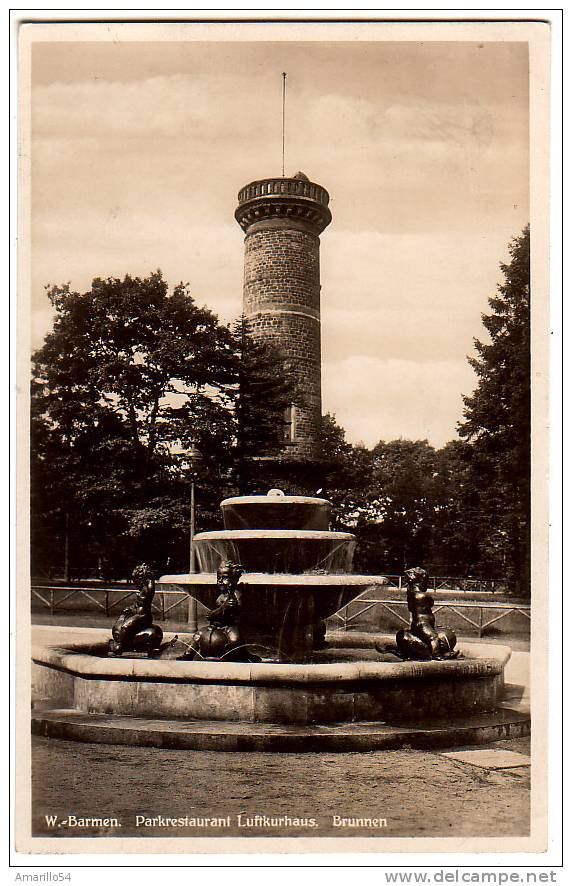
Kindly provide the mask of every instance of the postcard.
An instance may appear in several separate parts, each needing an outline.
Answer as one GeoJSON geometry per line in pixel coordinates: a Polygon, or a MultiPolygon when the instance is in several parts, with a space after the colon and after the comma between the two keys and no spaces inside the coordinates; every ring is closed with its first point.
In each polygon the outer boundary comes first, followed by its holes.
{"type": "Polygon", "coordinates": [[[26,22],[19,26],[19,418],[17,622],[17,852],[72,858],[79,853],[181,856],[238,853],[364,853],[378,865],[382,853],[543,853],[548,845],[547,793],[548,257],[550,24],[542,21],[26,22]]]}

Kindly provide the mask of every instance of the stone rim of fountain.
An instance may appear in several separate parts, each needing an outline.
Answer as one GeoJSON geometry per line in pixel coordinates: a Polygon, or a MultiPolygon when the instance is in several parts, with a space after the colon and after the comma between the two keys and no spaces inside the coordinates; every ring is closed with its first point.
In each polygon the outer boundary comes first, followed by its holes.
{"type": "Polygon", "coordinates": [[[228,661],[194,661],[105,658],[105,644],[100,640],[90,642],[42,645],[33,650],[36,697],[52,700],[53,706],[83,714],[201,722],[241,722],[255,727],[261,723],[287,726],[374,723],[394,726],[408,721],[423,729],[423,719],[484,713],[496,707],[503,689],[503,671],[512,651],[507,647],[464,643],[465,658],[443,661],[414,662],[366,660],[318,663],[239,663],[228,661]]]}
{"type": "Polygon", "coordinates": [[[285,541],[296,539],[317,540],[354,541],[356,537],[351,533],[328,530],[282,529],[261,529],[246,528],[242,529],[209,530],[195,534],[195,540],[219,540],[224,532],[224,540],[244,539],[248,537],[256,539],[281,539],[285,541]]]}
{"type": "MultiPolygon", "coordinates": [[[[417,681],[445,675],[456,679],[489,677],[501,674],[511,655],[511,647],[481,643],[460,643],[461,652],[465,657],[451,660],[405,661],[388,662],[384,661],[280,663],[270,662],[251,663],[216,661],[186,661],[132,658],[105,658],[106,642],[97,643],[73,642],[65,645],[35,646],[32,651],[32,660],[37,664],[53,667],[60,671],[87,678],[120,676],[133,681],[150,678],[157,680],[209,682],[228,679],[241,683],[280,683],[284,681],[307,684],[333,681],[347,683],[363,680],[384,681],[417,681]]],[[[165,634],[167,639],[174,635],[165,634]]]]}

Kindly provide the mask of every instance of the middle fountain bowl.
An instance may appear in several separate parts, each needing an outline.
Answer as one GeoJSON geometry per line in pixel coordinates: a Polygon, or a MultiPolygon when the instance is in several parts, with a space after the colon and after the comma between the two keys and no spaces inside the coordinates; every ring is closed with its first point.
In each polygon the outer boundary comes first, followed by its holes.
{"type": "Polygon", "coordinates": [[[331,504],[326,499],[286,495],[279,490],[272,490],[266,495],[237,496],[221,502],[224,530],[199,533],[195,537],[195,550],[200,572],[181,575],[164,575],[157,584],[188,593],[209,609],[213,609],[217,597],[216,572],[221,563],[230,560],[239,564],[245,569],[239,585],[240,603],[240,630],[245,642],[260,649],[265,649],[278,661],[307,661],[323,637],[323,621],[367,589],[388,584],[383,576],[356,575],[351,572],[356,540],[353,534],[329,530],[331,504]]]}

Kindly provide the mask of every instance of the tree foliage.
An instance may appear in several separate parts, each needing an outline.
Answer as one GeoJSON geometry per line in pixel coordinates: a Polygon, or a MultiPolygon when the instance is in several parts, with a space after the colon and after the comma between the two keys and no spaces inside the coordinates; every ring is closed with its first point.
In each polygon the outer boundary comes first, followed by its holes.
{"type": "Polygon", "coordinates": [[[53,329],[33,358],[32,407],[32,495],[39,560],[51,553],[46,527],[61,534],[65,523],[71,526],[73,556],[84,563],[87,554],[78,547],[78,539],[90,547],[90,558],[101,561],[113,572],[120,568],[128,574],[131,562],[152,545],[158,558],[168,558],[178,540],[181,550],[187,550],[181,535],[177,536],[177,525],[189,520],[188,485],[170,453],[176,441],[184,446],[194,439],[205,454],[203,507],[214,511],[224,473],[232,464],[233,400],[237,384],[238,362],[232,334],[208,309],[197,306],[183,283],[170,292],[159,271],[146,278],[95,279],[88,293],[73,292],[68,285],[52,287],[47,291],[56,313],[53,329]],[[175,534],[169,539],[170,525],[175,523],[175,534]]]}
{"type": "Polygon", "coordinates": [[[498,535],[498,541],[509,578],[517,592],[524,593],[529,587],[530,549],[530,424],[531,418],[530,387],[530,232],[528,227],[509,244],[510,262],[500,266],[505,280],[498,286],[498,294],[488,299],[491,313],[481,316],[490,341],[474,340],[477,356],[468,359],[478,378],[477,388],[472,395],[464,397],[464,420],[459,426],[459,435],[472,444],[475,469],[479,476],[483,511],[495,517],[498,535]]]}
{"type": "Polygon", "coordinates": [[[346,441],[344,429],[338,424],[334,415],[327,413],[322,420],[322,448],[324,464],[323,473],[323,485],[333,505],[333,516],[335,525],[340,528],[354,524],[367,504],[371,491],[371,452],[364,446],[360,444],[353,445],[346,441]]]}
{"type": "Polygon", "coordinates": [[[208,309],[197,307],[186,286],[179,284],[171,294],[159,271],[147,278],[95,279],[89,292],[81,294],[71,291],[69,286],[49,288],[48,295],[57,312],[54,327],[42,347],[34,356],[35,402],[37,410],[47,415],[65,439],[71,444],[90,426],[101,422],[120,431],[132,448],[134,468],[143,480],[150,472],[153,459],[161,442],[176,434],[181,423],[186,424],[191,403],[194,417],[213,403],[225,406],[235,381],[236,367],[232,336],[208,309]]]}
{"type": "Polygon", "coordinates": [[[209,309],[197,306],[186,285],[180,284],[170,291],[159,270],[147,278],[95,279],[89,292],[77,293],[69,285],[49,287],[48,294],[56,312],[53,328],[33,358],[32,405],[32,526],[35,571],[62,571],[66,538],[72,565],[84,574],[96,568],[106,577],[127,576],[136,560],[153,558],[158,565],[185,570],[188,560],[188,531],[190,511],[190,476],[173,453],[197,445],[205,457],[198,477],[197,528],[215,528],[221,521],[219,502],[224,496],[240,491],[260,466],[260,457],[277,457],[283,445],[285,408],[295,399],[281,353],[270,344],[254,340],[243,317],[231,332],[209,309]]]}
{"type": "Polygon", "coordinates": [[[246,463],[255,459],[277,457],[284,447],[285,411],[295,398],[295,388],[286,369],[284,356],[279,349],[270,342],[252,337],[247,318],[243,316],[234,325],[235,344],[239,359],[239,381],[235,402],[236,435],[237,439],[236,452],[237,463],[245,481],[252,471],[246,471],[246,463]]]}
{"type": "Polygon", "coordinates": [[[429,564],[434,574],[501,579],[513,593],[526,598],[530,590],[530,241],[528,228],[509,245],[510,261],[501,265],[503,280],[489,302],[491,311],[481,317],[489,340],[475,340],[476,356],[468,358],[479,379],[474,394],[464,397],[464,418],[459,427],[460,438],[437,450],[424,441],[397,440],[380,442],[370,450],[348,444],[343,431],[331,415],[324,418],[324,437],[329,465],[324,492],[334,502],[337,524],[357,533],[356,567],[365,572],[400,572],[415,563],[429,564]]]}

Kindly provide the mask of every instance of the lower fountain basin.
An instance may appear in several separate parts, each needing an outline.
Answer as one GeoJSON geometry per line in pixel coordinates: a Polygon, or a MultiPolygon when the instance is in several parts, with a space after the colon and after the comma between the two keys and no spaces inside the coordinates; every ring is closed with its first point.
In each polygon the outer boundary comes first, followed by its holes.
{"type": "Polygon", "coordinates": [[[43,708],[61,709],[77,713],[171,720],[293,724],[367,723],[421,726],[427,720],[492,711],[502,696],[504,668],[512,651],[507,647],[476,643],[459,644],[462,658],[456,660],[416,662],[361,660],[351,662],[319,664],[254,664],[105,658],[106,632],[101,631],[102,641],[40,646],[33,648],[33,700],[43,708]]]}
{"type": "MultiPolygon", "coordinates": [[[[348,574],[326,575],[302,575],[246,573],[241,577],[237,592],[240,602],[240,631],[243,642],[271,649],[280,660],[306,660],[312,651],[319,624],[367,589],[386,586],[388,580],[384,577],[348,574]]],[[[158,582],[158,589],[167,588],[187,593],[209,609],[213,609],[219,592],[214,572],[177,575],[163,575],[158,582]]]]}

